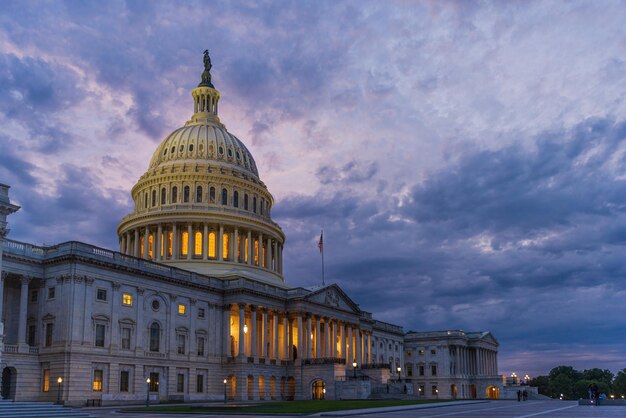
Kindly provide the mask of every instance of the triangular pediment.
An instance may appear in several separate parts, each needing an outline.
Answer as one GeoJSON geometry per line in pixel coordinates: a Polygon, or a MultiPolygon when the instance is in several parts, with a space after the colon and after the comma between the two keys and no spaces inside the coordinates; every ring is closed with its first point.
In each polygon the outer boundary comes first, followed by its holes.
{"type": "Polygon", "coordinates": [[[311,302],[333,308],[356,313],[360,313],[360,310],[357,304],[355,304],[339,286],[334,284],[328,286],[322,287],[314,290],[308,295],[304,299],[311,302]]]}

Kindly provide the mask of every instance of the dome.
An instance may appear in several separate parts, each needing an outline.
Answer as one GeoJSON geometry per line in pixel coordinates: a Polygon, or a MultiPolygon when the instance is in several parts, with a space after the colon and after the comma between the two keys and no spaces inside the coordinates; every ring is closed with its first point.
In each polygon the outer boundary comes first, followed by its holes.
{"type": "Polygon", "coordinates": [[[228,132],[223,125],[207,122],[190,122],[168,135],[155,151],[151,159],[149,167],[151,169],[171,163],[178,163],[186,161],[199,162],[237,166],[258,178],[258,172],[254,158],[242,142],[236,137],[228,132]]]}
{"type": "MultiPolygon", "coordinates": [[[[117,228],[121,253],[161,264],[228,280],[244,277],[283,286],[282,255],[285,237],[281,227],[271,219],[273,197],[259,177],[255,161],[248,149],[237,137],[229,133],[218,117],[218,105],[220,94],[211,83],[210,60],[205,52],[205,68],[200,85],[192,90],[194,112],[190,120],[167,136],[155,150],[147,170],[139,179],[131,191],[134,204],[134,210],[123,218],[117,228]]],[[[159,270],[165,266],[154,266],[159,270]]]]}

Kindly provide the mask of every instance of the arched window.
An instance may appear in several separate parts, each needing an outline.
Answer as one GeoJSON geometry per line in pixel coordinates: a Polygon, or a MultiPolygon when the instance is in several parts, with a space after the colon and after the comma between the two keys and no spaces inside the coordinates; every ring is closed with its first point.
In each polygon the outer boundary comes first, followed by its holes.
{"type": "Polygon", "coordinates": [[[244,210],[248,210],[249,208],[248,199],[248,195],[246,194],[244,194],[244,210]]]}
{"type": "Polygon", "coordinates": [[[160,350],[160,327],[158,323],[157,322],[153,322],[150,326],[149,336],[150,338],[150,351],[153,352],[159,352],[160,350]]]}
{"type": "Polygon", "coordinates": [[[254,239],[253,243],[254,249],[254,256],[253,261],[254,265],[259,265],[259,243],[258,239],[254,239]]]}
{"type": "Polygon", "coordinates": [[[228,233],[224,233],[223,236],[223,252],[222,250],[223,259],[228,259],[229,257],[229,235],[228,233]]]}
{"type": "Polygon", "coordinates": [[[175,185],[172,189],[172,199],[171,203],[173,204],[177,203],[177,188],[175,185]]]}
{"type": "Polygon", "coordinates": [[[197,186],[196,193],[196,201],[197,203],[201,203],[202,201],[202,197],[203,191],[201,186],[197,186]]]}
{"type": "Polygon", "coordinates": [[[209,197],[210,203],[215,203],[216,196],[216,192],[214,187],[210,187],[209,192],[209,197]]]}
{"type": "Polygon", "coordinates": [[[195,238],[194,251],[194,255],[199,256],[203,255],[202,254],[202,249],[203,245],[202,240],[203,240],[203,236],[202,232],[198,231],[196,231],[194,238],[195,238]]]}
{"type": "Polygon", "coordinates": [[[222,191],[222,205],[227,205],[228,203],[228,194],[227,189],[223,188],[222,191]]]}
{"type": "Polygon", "coordinates": [[[189,186],[185,186],[184,189],[183,203],[189,203],[190,197],[190,190],[189,186]]]}
{"type": "Polygon", "coordinates": [[[161,193],[161,205],[167,204],[166,203],[166,189],[164,188],[162,188],[161,193]]]}
{"type": "Polygon", "coordinates": [[[253,197],[253,212],[256,213],[257,213],[257,198],[255,197],[253,197]]]}
{"type": "Polygon", "coordinates": [[[147,208],[148,206],[148,194],[146,191],[144,198],[144,207],[147,208]]]}
{"type": "Polygon", "coordinates": [[[208,253],[208,257],[216,258],[216,236],[215,232],[210,232],[209,234],[208,253]]]}
{"type": "Polygon", "coordinates": [[[183,256],[187,256],[189,250],[188,246],[188,242],[189,236],[187,231],[183,231],[181,234],[181,255],[183,256]]]}
{"type": "Polygon", "coordinates": [[[238,201],[239,195],[238,191],[234,191],[233,198],[233,205],[234,207],[238,207],[238,201]]]}
{"type": "Polygon", "coordinates": [[[264,210],[265,200],[263,199],[261,199],[260,206],[260,215],[263,215],[264,214],[264,210]]]}
{"type": "Polygon", "coordinates": [[[152,192],[152,196],[151,203],[152,207],[156,206],[156,190],[153,190],[152,192]]]}

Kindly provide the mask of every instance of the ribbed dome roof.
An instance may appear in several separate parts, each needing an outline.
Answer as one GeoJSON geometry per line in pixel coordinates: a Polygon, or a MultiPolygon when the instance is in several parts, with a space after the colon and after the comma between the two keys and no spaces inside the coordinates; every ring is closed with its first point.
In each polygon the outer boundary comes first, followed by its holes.
{"type": "Polygon", "coordinates": [[[172,132],[158,147],[152,157],[149,168],[153,168],[168,162],[180,162],[186,160],[213,162],[236,165],[258,177],[258,172],[256,164],[251,154],[242,142],[223,127],[212,123],[191,123],[172,132]]]}

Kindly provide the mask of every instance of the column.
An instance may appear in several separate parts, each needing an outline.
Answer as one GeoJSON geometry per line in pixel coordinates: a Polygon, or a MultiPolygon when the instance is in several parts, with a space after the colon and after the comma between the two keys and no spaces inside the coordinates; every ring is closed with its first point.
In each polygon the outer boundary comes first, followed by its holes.
{"type": "Polygon", "coordinates": [[[341,341],[341,359],[342,357],[345,361],[347,366],[348,363],[346,345],[346,335],[345,331],[346,331],[345,323],[342,322],[340,327],[341,335],[340,339],[341,341]]]}
{"type": "Polygon", "coordinates": [[[137,288],[137,314],[136,345],[136,350],[140,352],[143,348],[143,339],[144,335],[147,331],[147,327],[144,327],[143,314],[143,305],[144,293],[145,289],[141,288],[137,288]]]}
{"type": "Polygon", "coordinates": [[[251,357],[256,357],[257,353],[257,331],[256,310],[256,306],[252,305],[251,308],[251,357]]]}
{"type": "Polygon", "coordinates": [[[122,253],[124,252],[125,246],[125,238],[126,240],[125,234],[120,237],[119,248],[119,252],[122,253]]]}
{"type": "Polygon", "coordinates": [[[191,260],[194,252],[194,243],[193,228],[192,223],[188,223],[187,230],[188,234],[187,245],[188,249],[187,256],[187,260],[191,260]]]}
{"type": "Polygon", "coordinates": [[[233,245],[235,249],[235,250],[233,254],[233,258],[234,262],[238,263],[239,261],[239,257],[240,249],[239,240],[238,229],[236,226],[234,229],[234,236],[233,245]]]}
{"type": "Polygon", "coordinates": [[[209,235],[208,223],[204,223],[203,228],[203,257],[202,255],[203,260],[208,260],[208,255],[209,239],[208,235],[209,235]]]}
{"type": "Polygon", "coordinates": [[[305,358],[311,359],[312,357],[312,343],[311,339],[312,329],[312,319],[310,315],[307,315],[306,322],[307,320],[307,330],[305,338],[306,338],[307,344],[307,357],[305,358]]]}
{"type": "Polygon", "coordinates": [[[218,236],[216,241],[217,247],[218,260],[221,261],[224,259],[223,256],[223,237],[224,229],[222,224],[220,224],[219,227],[219,231],[218,236]]]}
{"type": "Polygon", "coordinates": [[[297,315],[297,342],[298,358],[302,358],[304,357],[303,346],[303,339],[302,337],[303,333],[302,314],[299,312],[297,315]]]}
{"type": "Polygon", "coordinates": [[[239,304],[239,346],[238,355],[244,355],[245,351],[244,339],[245,339],[244,327],[245,321],[245,304],[239,304]]]}
{"type": "Polygon", "coordinates": [[[315,358],[321,358],[321,318],[320,316],[316,316],[315,321],[315,358]]]}
{"type": "Polygon", "coordinates": [[[174,222],[172,225],[172,259],[175,260],[179,259],[179,241],[178,237],[177,224],[174,222]]]}
{"type": "Polygon", "coordinates": [[[247,263],[248,265],[252,265],[254,256],[253,251],[253,246],[251,230],[248,230],[247,236],[248,238],[248,258],[247,263]]]}
{"type": "Polygon", "coordinates": [[[223,306],[222,330],[223,332],[222,339],[223,337],[223,356],[230,356],[231,352],[230,351],[230,306],[232,306],[228,304],[223,306]]]}
{"type": "Polygon", "coordinates": [[[133,254],[131,254],[135,257],[139,257],[140,255],[140,242],[139,229],[135,227],[134,232],[134,247],[133,254]]]}
{"type": "Polygon", "coordinates": [[[330,355],[333,359],[338,357],[337,352],[337,321],[333,319],[332,324],[331,347],[330,355]]]}
{"type": "Polygon", "coordinates": [[[352,364],[353,360],[353,347],[354,347],[352,339],[352,328],[349,324],[346,328],[347,334],[346,355],[346,363],[350,365],[352,364]]]}
{"type": "Polygon", "coordinates": [[[283,357],[284,359],[289,360],[289,322],[288,313],[285,313],[285,315],[283,319],[283,344],[284,348],[283,353],[283,357]]]}
{"type": "Polygon", "coordinates": [[[131,255],[131,244],[130,233],[128,232],[125,233],[126,238],[125,243],[125,247],[123,253],[127,255],[131,255]]]}
{"type": "Polygon", "coordinates": [[[327,316],[324,319],[324,336],[325,344],[324,357],[328,358],[332,358],[331,351],[331,337],[330,320],[327,316]]]}
{"type": "Polygon", "coordinates": [[[278,243],[275,239],[273,245],[274,250],[273,255],[273,263],[272,270],[274,271],[278,271],[277,264],[278,243]]]}
{"type": "MultiPolygon", "coordinates": [[[[4,290],[4,286],[8,273],[4,271],[0,271],[0,325],[3,321],[2,322],[3,314],[3,310],[4,290]]],[[[0,247],[0,257],[2,256],[1,252],[2,250],[0,247]]],[[[2,262],[1,258],[0,260],[0,264],[2,262]]],[[[1,241],[0,244],[1,246],[1,241]]]]}
{"type": "Polygon", "coordinates": [[[265,262],[265,266],[267,269],[271,269],[271,254],[272,250],[271,243],[271,239],[269,236],[266,240],[265,262]]]}
{"type": "MultiPolygon", "coordinates": [[[[31,280],[31,277],[22,276],[21,279],[20,305],[19,306],[19,317],[18,340],[18,344],[26,344],[26,337],[27,315],[28,291],[28,287],[31,280]]],[[[60,289],[56,290],[60,292],[60,289]]]]}
{"type": "Polygon", "coordinates": [[[356,345],[356,361],[359,366],[363,364],[363,338],[361,334],[361,329],[358,327],[353,330],[357,333],[356,334],[354,340],[354,341],[356,345]]]}
{"type": "Polygon", "coordinates": [[[367,333],[367,353],[366,360],[367,364],[371,364],[372,363],[371,360],[371,333],[369,330],[367,333]]]}
{"type": "Polygon", "coordinates": [[[144,249],[143,253],[144,257],[143,258],[147,260],[149,259],[149,251],[150,247],[149,242],[149,235],[150,231],[148,226],[145,227],[144,236],[144,249]]]}
{"type": "Polygon", "coordinates": [[[161,252],[162,230],[162,225],[159,223],[157,226],[157,232],[156,236],[154,240],[155,249],[154,250],[154,259],[158,261],[162,260],[161,259],[161,252]]]}
{"type": "Polygon", "coordinates": [[[282,267],[282,245],[279,245],[278,252],[278,271],[281,275],[283,270],[282,267]]]}
{"type": "Polygon", "coordinates": [[[267,349],[268,335],[268,322],[267,320],[268,310],[264,308],[262,317],[263,325],[263,331],[262,335],[261,344],[262,349],[261,350],[263,358],[267,358],[269,353],[268,353],[267,349]]]}
{"type": "Polygon", "coordinates": [[[273,317],[273,358],[277,360],[279,359],[278,352],[279,339],[278,318],[278,312],[274,310],[273,317]]]}
{"type": "Polygon", "coordinates": [[[263,262],[262,259],[264,255],[263,254],[263,245],[262,233],[259,233],[258,238],[258,266],[261,267],[262,267],[263,262]]]}

